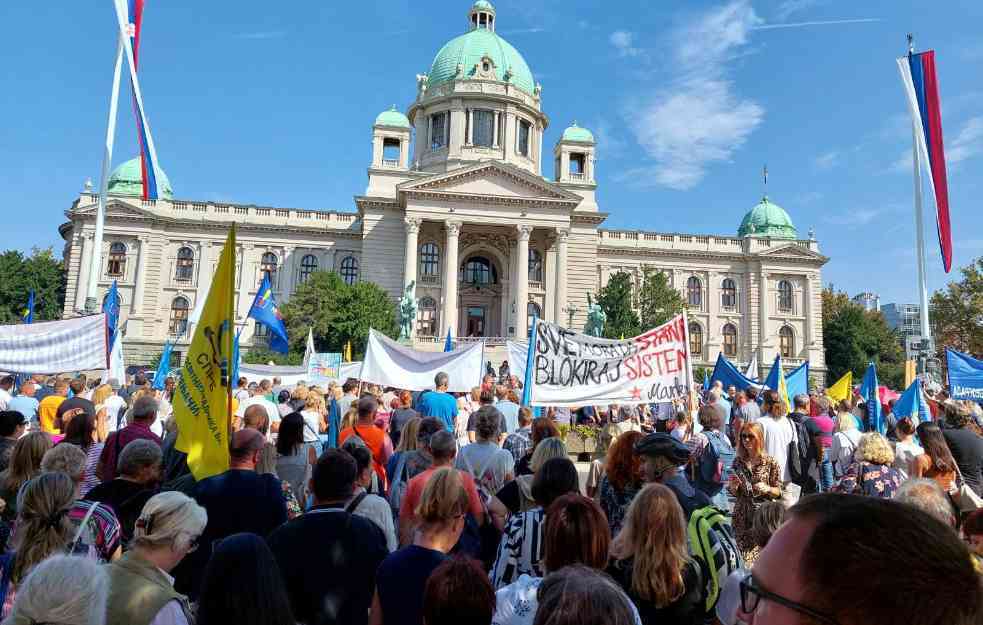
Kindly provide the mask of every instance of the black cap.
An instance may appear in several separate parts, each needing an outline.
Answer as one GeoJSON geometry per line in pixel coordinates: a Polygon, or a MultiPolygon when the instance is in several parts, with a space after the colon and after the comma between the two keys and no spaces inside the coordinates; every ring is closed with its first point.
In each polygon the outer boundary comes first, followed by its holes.
{"type": "Polygon", "coordinates": [[[14,432],[17,426],[27,424],[28,420],[23,414],[18,411],[10,410],[0,411],[0,435],[4,435],[8,436],[14,432]]]}
{"type": "Polygon", "coordinates": [[[94,404],[90,401],[81,397],[76,396],[65,400],[59,404],[56,413],[56,418],[61,419],[66,411],[81,409],[89,416],[95,416],[96,412],[94,404]]]}
{"type": "Polygon", "coordinates": [[[663,457],[671,460],[676,464],[682,464],[688,461],[692,451],[685,444],[677,440],[668,434],[656,432],[647,435],[635,443],[634,450],[636,455],[663,457]]]}

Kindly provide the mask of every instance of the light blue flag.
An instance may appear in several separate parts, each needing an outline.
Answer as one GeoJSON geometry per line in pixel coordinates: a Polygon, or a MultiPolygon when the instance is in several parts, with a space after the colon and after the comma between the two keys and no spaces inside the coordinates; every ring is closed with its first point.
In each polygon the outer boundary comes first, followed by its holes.
{"type": "Polygon", "coordinates": [[[173,349],[173,342],[167,341],[163,349],[153,383],[152,388],[158,390],[163,390],[165,385],[165,381],[170,369],[171,354],[173,349]]]}
{"type": "Polygon", "coordinates": [[[863,398],[867,408],[868,416],[868,425],[871,430],[881,433],[882,435],[886,433],[886,425],[884,422],[878,390],[878,384],[875,365],[872,361],[865,372],[860,392],[861,397],[863,398]]]}
{"type": "Polygon", "coordinates": [[[897,419],[906,418],[911,419],[914,423],[931,421],[932,419],[929,407],[924,397],[921,382],[917,378],[904,392],[898,399],[895,404],[893,413],[897,419]]]}
{"type": "Polygon", "coordinates": [[[444,348],[444,352],[449,352],[453,351],[453,344],[451,332],[450,328],[448,327],[444,348]]]}
{"type": "Polygon", "coordinates": [[[807,361],[786,375],[786,385],[790,400],[794,401],[794,397],[801,394],[808,395],[809,363],[807,361]]]}
{"type": "Polygon", "coordinates": [[[237,332],[234,338],[233,343],[232,372],[231,379],[237,383],[239,378],[239,368],[241,363],[240,340],[240,335],[242,331],[241,327],[237,332]]]}

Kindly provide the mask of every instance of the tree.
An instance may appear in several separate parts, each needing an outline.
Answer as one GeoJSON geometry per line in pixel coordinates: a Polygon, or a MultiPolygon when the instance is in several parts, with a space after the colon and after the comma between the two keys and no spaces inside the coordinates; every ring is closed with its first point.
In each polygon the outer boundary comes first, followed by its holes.
{"type": "Polygon", "coordinates": [[[10,250],[0,253],[0,319],[0,324],[19,323],[28,301],[30,290],[35,290],[34,321],[59,319],[62,314],[65,296],[65,275],[63,263],[55,257],[52,248],[32,248],[30,256],[24,256],[20,251],[10,250]]]}
{"type": "Polygon", "coordinates": [[[642,287],[639,296],[641,329],[647,330],[658,326],[666,322],[683,311],[686,306],[681,294],[669,284],[666,274],[646,267],[644,274],[642,287]]]}
{"type": "Polygon", "coordinates": [[[930,304],[930,321],[938,352],[937,357],[945,364],[944,351],[946,347],[977,356],[983,355],[983,256],[961,269],[963,280],[950,282],[945,289],[937,291],[933,294],[930,304]]]}
{"type": "Polygon", "coordinates": [[[604,334],[606,338],[632,337],[640,334],[640,321],[632,306],[632,278],[628,273],[620,272],[611,277],[605,287],[601,289],[597,296],[597,301],[606,315],[604,334]]]}
{"type": "Polygon", "coordinates": [[[852,371],[855,379],[861,379],[869,362],[875,362],[879,383],[897,389],[904,384],[904,357],[898,334],[888,326],[880,311],[868,311],[852,301],[843,293],[837,293],[828,288],[823,290],[823,332],[825,347],[825,356],[829,380],[835,381],[848,371],[852,371]]]}

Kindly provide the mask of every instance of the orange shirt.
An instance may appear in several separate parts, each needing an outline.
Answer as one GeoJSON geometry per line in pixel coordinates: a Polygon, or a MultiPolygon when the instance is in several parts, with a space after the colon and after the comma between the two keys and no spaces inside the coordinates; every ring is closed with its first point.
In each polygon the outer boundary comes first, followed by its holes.
{"type": "MultiPolygon", "coordinates": [[[[424,489],[430,478],[437,469],[431,467],[413,478],[409,481],[400,506],[399,519],[401,527],[406,523],[415,523],[415,508],[419,503],[424,489]]],[[[483,508],[478,495],[474,479],[470,473],[456,469],[459,474],[469,499],[469,510],[476,520],[483,519],[483,508]]]]}
{"type": "Polygon", "coordinates": [[[386,472],[385,467],[388,460],[386,453],[386,435],[384,431],[375,425],[357,425],[345,429],[340,432],[338,444],[340,448],[347,439],[357,432],[358,436],[363,440],[371,452],[373,459],[373,468],[378,476],[384,488],[386,484],[386,472]]]}
{"type": "Polygon", "coordinates": [[[57,410],[61,403],[65,401],[65,397],[61,395],[49,395],[40,402],[38,409],[39,418],[42,431],[51,434],[61,434],[61,430],[55,426],[57,410]]]}

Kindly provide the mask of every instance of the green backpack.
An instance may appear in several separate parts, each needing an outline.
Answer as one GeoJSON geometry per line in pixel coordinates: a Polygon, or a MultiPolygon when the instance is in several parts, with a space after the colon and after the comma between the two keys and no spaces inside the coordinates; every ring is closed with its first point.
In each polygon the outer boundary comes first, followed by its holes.
{"type": "Polygon", "coordinates": [[[726,512],[712,505],[695,510],[690,517],[688,525],[688,536],[691,553],[700,564],[702,574],[706,582],[706,611],[711,614],[719,597],[722,585],[731,572],[744,567],[743,559],[739,550],[729,516],[726,512]]]}

